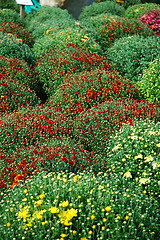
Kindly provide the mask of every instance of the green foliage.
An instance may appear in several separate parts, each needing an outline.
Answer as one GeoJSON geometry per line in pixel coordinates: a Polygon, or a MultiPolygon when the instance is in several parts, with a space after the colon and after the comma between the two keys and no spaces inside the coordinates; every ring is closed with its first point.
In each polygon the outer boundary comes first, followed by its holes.
{"type": "Polygon", "coordinates": [[[27,44],[22,43],[22,39],[18,39],[13,35],[8,34],[4,34],[0,33],[0,55],[6,57],[12,57],[17,58],[23,60],[25,60],[29,65],[33,65],[35,61],[35,57],[34,54],[31,49],[27,44]]]}
{"type": "Polygon", "coordinates": [[[160,6],[159,4],[151,3],[143,3],[145,4],[140,4],[132,6],[129,6],[125,12],[125,17],[130,18],[139,18],[137,17],[141,16],[146,13],[154,10],[160,11],[160,6]]]}
{"type": "Polygon", "coordinates": [[[91,171],[87,172],[74,174],[62,173],[51,173],[46,175],[45,172],[38,174],[32,179],[28,179],[25,184],[21,181],[21,185],[15,187],[9,191],[7,197],[2,198],[0,204],[1,217],[0,220],[0,233],[3,238],[9,240],[16,238],[18,240],[24,238],[28,240],[31,239],[43,240],[52,239],[63,239],[67,236],[71,239],[83,240],[90,239],[125,239],[148,240],[158,240],[158,232],[159,226],[158,217],[160,213],[158,201],[156,197],[159,192],[157,183],[154,189],[149,186],[152,181],[152,176],[150,176],[150,181],[145,184],[140,184],[140,182],[135,180],[131,181],[123,175],[123,171],[119,174],[112,173],[109,178],[107,173],[105,174],[99,173],[96,177],[92,171],[91,171]]]}
{"type": "Polygon", "coordinates": [[[144,96],[145,99],[147,99],[152,102],[160,102],[160,58],[159,58],[150,63],[148,68],[144,70],[143,75],[142,74],[139,78],[139,82],[137,84],[139,88],[142,92],[144,96]]]}
{"type": "Polygon", "coordinates": [[[138,81],[139,74],[140,75],[143,71],[143,70],[147,68],[149,63],[155,59],[160,53],[160,38],[155,36],[150,36],[146,37],[135,35],[135,36],[122,38],[116,41],[115,42],[112,47],[108,48],[107,54],[108,58],[112,61],[113,64],[120,73],[127,78],[136,82],[138,81]]]}
{"type": "Polygon", "coordinates": [[[87,18],[87,19],[103,13],[109,13],[114,15],[123,16],[125,11],[124,8],[117,3],[110,1],[104,1],[106,2],[94,3],[91,5],[85,7],[81,13],[79,17],[79,20],[82,20],[87,18]]]}
{"type": "Polygon", "coordinates": [[[160,0],[141,0],[142,3],[157,3],[158,5],[159,1],[160,0]]]}
{"type": "Polygon", "coordinates": [[[9,9],[0,9],[0,22],[4,22],[5,21],[19,23],[22,25],[22,21],[20,17],[20,13],[19,15],[15,10],[9,9]]]}
{"type": "Polygon", "coordinates": [[[154,35],[153,31],[146,26],[146,25],[142,23],[137,19],[136,19],[118,18],[114,19],[110,18],[108,22],[102,25],[97,31],[98,31],[99,41],[103,51],[106,52],[108,48],[112,46],[116,39],[119,39],[126,36],[140,35],[146,37],[144,36],[149,36],[154,35]]]}
{"type": "Polygon", "coordinates": [[[67,10],[57,7],[43,6],[36,11],[30,14],[28,14],[24,20],[25,20],[25,25],[28,30],[28,31],[32,32],[33,35],[35,39],[38,39],[42,37],[49,28],[59,29],[63,29],[67,28],[68,24],[70,26],[74,25],[74,22],[72,17],[68,12],[67,10]]]}

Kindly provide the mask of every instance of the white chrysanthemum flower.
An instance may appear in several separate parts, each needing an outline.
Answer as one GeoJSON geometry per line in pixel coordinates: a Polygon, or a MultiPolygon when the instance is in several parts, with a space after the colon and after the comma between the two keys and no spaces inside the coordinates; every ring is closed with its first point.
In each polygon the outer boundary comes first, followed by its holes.
{"type": "Polygon", "coordinates": [[[158,163],[154,161],[152,164],[153,169],[157,169],[155,168],[159,167],[158,163]]]}

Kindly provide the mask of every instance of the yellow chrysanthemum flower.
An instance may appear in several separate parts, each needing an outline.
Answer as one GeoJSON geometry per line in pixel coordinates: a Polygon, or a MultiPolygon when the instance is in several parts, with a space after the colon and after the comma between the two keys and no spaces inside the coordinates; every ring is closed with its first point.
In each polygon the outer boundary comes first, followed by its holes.
{"type": "Polygon", "coordinates": [[[108,212],[111,211],[111,207],[109,206],[108,206],[104,209],[108,212]]]}
{"type": "Polygon", "coordinates": [[[43,202],[42,200],[39,200],[35,202],[36,204],[36,206],[40,206],[43,202]]]}
{"type": "Polygon", "coordinates": [[[27,217],[29,217],[29,208],[31,207],[28,206],[26,206],[22,208],[18,213],[18,218],[23,218],[23,220],[26,220],[27,217]]]}
{"type": "Polygon", "coordinates": [[[140,154],[134,157],[136,159],[134,160],[141,159],[143,158],[142,154],[140,154]]]}
{"type": "Polygon", "coordinates": [[[132,178],[132,176],[130,172],[128,171],[123,175],[128,178],[132,178]]]}
{"type": "Polygon", "coordinates": [[[43,199],[44,197],[44,193],[40,195],[39,194],[39,198],[43,199]]]}
{"type": "Polygon", "coordinates": [[[59,213],[59,209],[56,207],[52,207],[52,205],[50,209],[49,209],[51,213],[59,213]]]}
{"type": "Polygon", "coordinates": [[[75,176],[74,177],[74,182],[77,182],[77,177],[78,179],[77,175],[75,176]]]}
{"type": "Polygon", "coordinates": [[[67,207],[69,204],[68,200],[65,201],[60,204],[60,206],[65,207],[67,207]]]}
{"type": "Polygon", "coordinates": [[[63,233],[59,236],[63,237],[61,238],[65,238],[67,235],[63,233]]]}
{"type": "Polygon", "coordinates": [[[153,157],[149,155],[150,156],[148,156],[144,158],[146,163],[147,162],[153,161],[153,157]]]}

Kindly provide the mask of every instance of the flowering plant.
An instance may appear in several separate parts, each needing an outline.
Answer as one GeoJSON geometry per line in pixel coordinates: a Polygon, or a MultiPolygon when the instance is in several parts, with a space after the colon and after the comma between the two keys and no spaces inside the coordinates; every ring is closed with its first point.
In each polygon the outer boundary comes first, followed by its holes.
{"type": "Polygon", "coordinates": [[[150,183],[144,184],[148,186],[144,189],[144,185],[135,180],[129,181],[128,178],[120,174],[112,173],[108,179],[108,174],[99,173],[95,178],[95,174],[91,171],[76,174],[70,173],[51,173],[49,174],[39,173],[32,179],[28,179],[25,184],[19,185],[8,191],[7,197],[3,196],[0,202],[0,209],[1,213],[0,224],[0,231],[1,235],[5,240],[5,236],[9,240],[15,238],[18,240],[22,239],[33,239],[36,237],[37,240],[46,239],[79,239],[77,240],[109,239],[130,238],[143,239],[157,239],[159,226],[158,218],[159,212],[158,201],[155,193],[150,187],[150,183]]]}
{"type": "Polygon", "coordinates": [[[17,58],[23,60],[25,60],[29,65],[33,65],[35,60],[35,57],[33,52],[30,47],[22,42],[22,39],[18,39],[13,35],[9,33],[7,34],[0,33],[0,55],[6,57],[12,57],[17,58]]]}
{"type": "Polygon", "coordinates": [[[74,26],[74,21],[72,16],[68,12],[66,9],[63,9],[56,6],[51,7],[49,6],[42,6],[42,7],[32,13],[27,15],[24,20],[25,25],[29,32],[32,32],[32,34],[35,40],[37,40],[45,35],[46,35],[46,31],[50,28],[59,30],[58,29],[62,30],[66,29],[69,26],[74,26]]]}
{"type": "Polygon", "coordinates": [[[6,74],[0,74],[0,113],[5,112],[9,112],[19,108],[20,107],[28,105],[34,105],[40,103],[34,91],[32,91],[29,87],[17,80],[11,77],[6,74]]]}
{"type": "Polygon", "coordinates": [[[141,16],[146,13],[154,10],[160,11],[160,6],[159,4],[151,3],[143,3],[145,4],[141,4],[130,6],[126,9],[125,13],[125,17],[130,18],[139,18],[139,16],[141,16]]]}
{"type": "Polygon", "coordinates": [[[68,27],[64,29],[58,29],[50,27],[50,28],[46,30],[45,35],[45,36],[38,39],[36,41],[33,49],[36,56],[37,57],[39,57],[44,53],[48,51],[53,49],[55,47],[59,47],[63,46],[64,47],[70,44],[78,45],[88,49],[90,52],[94,52],[98,54],[102,53],[101,52],[101,48],[100,46],[94,37],[87,28],[82,27],[78,22],[75,22],[75,25],[71,27],[68,27]]]}
{"type": "Polygon", "coordinates": [[[152,102],[160,102],[160,74],[159,76],[160,70],[160,59],[157,59],[150,63],[148,68],[144,70],[142,75],[140,75],[138,83],[137,82],[138,87],[143,94],[145,99],[147,99],[152,102]]]}
{"type": "Polygon", "coordinates": [[[132,125],[135,120],[146,119],[151,119],[157,121],[160,119],[160,114],[159,110],[160,106],[159,103],[155,104],[142,100],[141,101],[135,100],[126,100],[120,99],[114,100],[107,101],[98,106],[95,106],[87,111],[83,112],[74,119],[74,128],[70,129],[76,140],[78,138],[85,145],[85,149],[93,151],[98,154],[100,154],[108,143],[109,137],[110,135],[115,133],[115,129],[116,130],[120,129],[123,125],[123,123],[130,124],[132,125]]]}
{"type": "Polygon", "coordinates": [[[107,49],[107,48],[111,47],[116,39],[119,39],[126,36],[140,35],[144,37],[154,35],[152,30],[150,30],[143,24],[137,19],[132,20],[134,19],[120,18],[114,19],[110,18],[108,22],[97,29],[97,30],[99,34],[99,40],[103,51],[106,51],[107,49]]]}
{"type": "Polygon", "coordinates": [[[141,0],[114,0],[126,9],[130,6],[134,5],[141,4],[141,0]]]}
{"type": "Polygon", "coordinates": [[[93,70],[89,71],[85,71],[79,74],[69,75],[65,77],[61,85],[57,88],[56,92],[52,95],[49,100],[49,104],[53,105],[52,104],[62,108],[63,111],[71,115],[78,114],[84,111],[93,106],[101,103],[105,101],[110,99],[125,98],[136,98],[134,99],[140,98],[139,92],[132,84],[129,80],[122,77],[115,72],[115,71],[102,68],[93,70]]]}
{"type": "Polygon", "coordinates": [[[13,9],[7,8],[3,8],[5,9],[0,9],[0,21],[1,23],[5,21],[9,22],[13,22],[18,23],[22,25],[23,25],[22,21],[18,12],[13,9]]]}
{"type": "Polygon", "coordinates": [[[30,33],[23,27],[18,23],[11,22],[5,21],[1,23],[0,24],[0,31],[4,33],[10,33],[10,37],[11,35],[15,35],[17,39],[22,39],[22,42],[26,44],[30,47],[32,47],[34,43],[34,40],[31,34],[32,33],[30,33]]]}
{"type": "Polygon", "coordinates": [[[6,57],[0,56],[0,69],[1,75],[8,73],[7,74],[7,75],[13,77],[14,79],[19,81],[28,86],[33,90],[38,91],[39,87],[39,83],[35,81],[34,82],[35,78],[33,77],[33,73],[28,64],[23,60],[18,59],[13,57],[6,57]]]}
{"type": "Polygon", "coordinates": [[[155,34],[158,34],[156,35],[160,36],[160,11],[154,10],[155,11],[148,12],[143,15],[140,17],[140,21],[141,21],[151,28],[155,34]]]}
{"type": "Polygon", "coordinates": [[[0,136],[1,142],[3,138],[3,143],[0,148],[8,152],[19,149],[22,147],[28,147],[32,145],[36,146],[37,144],[45,141],[49,141],[53,136],[61,137],[69,133],[69,120],[66,114],[62,114],[58,108],[47,105],[41,105],[39,106],[24,108],[19,109],[11,114],[6,114],[1,117],[1,128],[0,130],[1,134],[0,136]],[[63,126],[61,130],[60,126],[63,126]]]}
{"type": "Polygon", "coordinates": [[[113,172],[122,172],[127,177],[127,172],[129,178],[135,179],[139,181],[144,178],[145,179],[152,179],[151,185],[154,191],[154,186],[157,186],[158,180],[158,170],[160,166],[160,154],[159,147],[160,149],[159,137],[160,133],[159,131],[160,123],[147,120],[135,121],[132,125],[124,124],[122,128],[113,135],[111,134],[104,152],[102,148],[101,154],[107,158],[106,161],[110,168],[112,168],[113,172]]]}
{"type": "Polygon", "coordinates": [[[43,87],[47,95],[51,95],[62,82],[66,75],[68,74],[68,75],[72,74],[76,72],[82,72],[86,70],[90,71],[93,68],[102,67],[106,68],[110,67],[106,58],[101,56],[94,53],[89,52],[88,49],[86,49],[77,45],[71,44],[69,44],[65,47],[56,47],[53,49],[45,53],[40,57],[38,59],[35,65],[34,64],[34,69],[36,73],[39,77],[39,81],[43,84],[43,87]]]}
{"type": "MultiPolygon", "coordinates": [[[[120,48],[112,54],[108,49],[107,54],[121,74],[117,73],[107,58],[92,52],[84,47],[73,44],[58,46],[40,56],[34,66],[26,52],[31,50],[29,46],[22,43],[22,39],[18,39],[10,33],[6,34],[0,33],[0,56],[0,65],[0,189],[0,238],[7,240],[46,240],[50,239],[59,240],[96,240],[114,239],[159,240],[159,217],[160,213],[159,204],[160,187],[159,172],[160,164],[159,160],[160,154],[159,130],[160,126],[160,105],[157,101],[159,96],[157,90],[159,67],[159,37],[155,35],[151,37],[137,36],[117,39],[112,47],[118,43],[120,48]],[[143,84],[138,76],[153,58],[157,59],[148,67],[148,75],[143,74],[143,84]],[[50,99],[48,103],[40,102],[37,96],[42,98],[42,94],[50,99]],[[16,43],[19,48],[11,46],[16,43]],[[127,73],[128,79],[123,76],[127,73]],[[138,79],[137,84],[133,81],[138,79]],[[143,100],[147,97],[149,101],[143,100]],[[119,60],[116,54],[120,55],[119,60]],[[18,59],[9,56],[19,57],[18,59]],[[139,88],[141,92],[135,86],[139,88]]],[[[33,32],[37,42],[39,37],[45,36],[49,39],[51,34],[63,32],[72,37],[72,41],[80,41],[71,33],[84,33],[82,42],[91,45],[87,39],[98,39],[97,31],[98,27],[103,21],[104,16],[107,24],[114,21],[108,14],[90,18],[101,21],[94,24],[86,31],[84,20],[75,22],[67,11],[56,7],[41,7],[39,10],[27,15],[25,23],[33,32]]],[[[108,0],[93,6],[94,14],[98,5],[100,10],[120,14],[124,13],[124,8],[117,4],[108,0]]],[[[5,30],[14,25],[7,23],[5,30]]],[[[4,12],[0,10],[4,17],[4,12]]],[[[34,58],[34,54],[29,54],[34,58]]],[[[127,19],[123,26],[127,23],[127,19]]],[[[15,30],[17,35],[16,25],[15,30]]]]}
{"type": "Polygon", "coordinates": [[[83,145],[79,142],[74,141],[69,138],[56,138],[53,135],[51,141],[47,141],[39,143],[37,142],[33,145],[26,147],[24,145],[17,150],[9,150],[9,152],[3,151],[0,152],[0,157],[2,160],[0,175],[0,188],[5,189],[12,188],[16,185],[18,185],[20,180],[25,180],[42,171],[49,172],[74,172],[74,173],[89,169],[93,167],[95,172],[97,172],[104,169],[103,164],[96,160],[93,153],[85,150],[83,145]]]}
{"type": "Polygon", "coordinates": [[[112,13],[101,13],[103,14],[99,14],[95,16],[90,16],[92,17],[87,18],[87,22],[86,19],[82,19],[78,22],[76,22],[80,24],[84,27],[88,27],[86,28],[93,34],[91,35],[95,35],[96,39],[98,39],[98,35],[97,32],[98,28],[102,26],[102,25],[107,23],[111,20],[113,20],[119,18],[119,16],[111,14],[112,13]]]}

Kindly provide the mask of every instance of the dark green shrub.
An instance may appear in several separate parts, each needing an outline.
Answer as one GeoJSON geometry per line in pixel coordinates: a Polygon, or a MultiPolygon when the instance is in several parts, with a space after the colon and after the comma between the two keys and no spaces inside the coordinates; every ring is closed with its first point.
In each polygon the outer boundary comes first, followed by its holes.
{"type": "Polygon", "coordinates": [[[160,38],[155,36],[150,36],[146,37],[140,36],[136,35],[138,36],[126,37],[122,38],[116,41],[112,47],[108,48],[107,55],[117,70],[118,71],[124,76],[129,79],[134,81],[137,82],[138,80],[139,75],[143,72],[143,70],[147,68],[149,63],[155,59],[160,53],[160,38]]]}
{"type": "Polygon", "coordinates": [[[0,55],[6,57],[12,57],[17,58],[23,60],[25,60],[29,65],[33,65],[35,61],[35,57],[33,52],[30,47],[26,44],[23,44],[22,39],[17,39],[14,35],[7,33],[9,34],[4,34],[0,33],[0,55]]]}
{"type": "Polygon", "coordinates": [[[35,39],[38,39],[45,35],[46,31],[51,28],[52,29],[64,29],[68,27],[66,26],[74,26],[74,22],[72,17],[68,12],[67,10],[56,7],[43,6],[36,11],[32,13],[27,15],[25,19],[25,25],[28,30],[28,31],[32,32],[33,35],[35,39]]]}
{"type": "Polygon", "coordinates": [[[153,61],[154,62],[149,63],[149,67],[143,71],[143,75],[140,75],[139,80],[137,84],[138,88],[140,89],[144,96],[144,98],[152,102],[160,102],[160,58],[157,59],[153,61]]]}
{"type": "Polygon", "coordinates": [[[91,5],[85,7],[81,13],[79,17],[79,21],[80,20],[87,18],[93,17],[100,14],[105,13],[109,13],[114,15],[123,16],[125,11],[124,8],[117,3],[110,1],[104,1],[106,2],[94,3],[91,5]]]}
{"type": "Polygon", "coordinates": [[[15,0],[0,0],[0,8],[5,9],[12,9],[17,11],[18,13],[19,11],[19,4],[18,6],[15,0]]]}
{"type": "Polygon", "coordinates": [[[157,3],[158,5],[159,1],[160,0],[141,0],[142,3],[157,3]]]}

